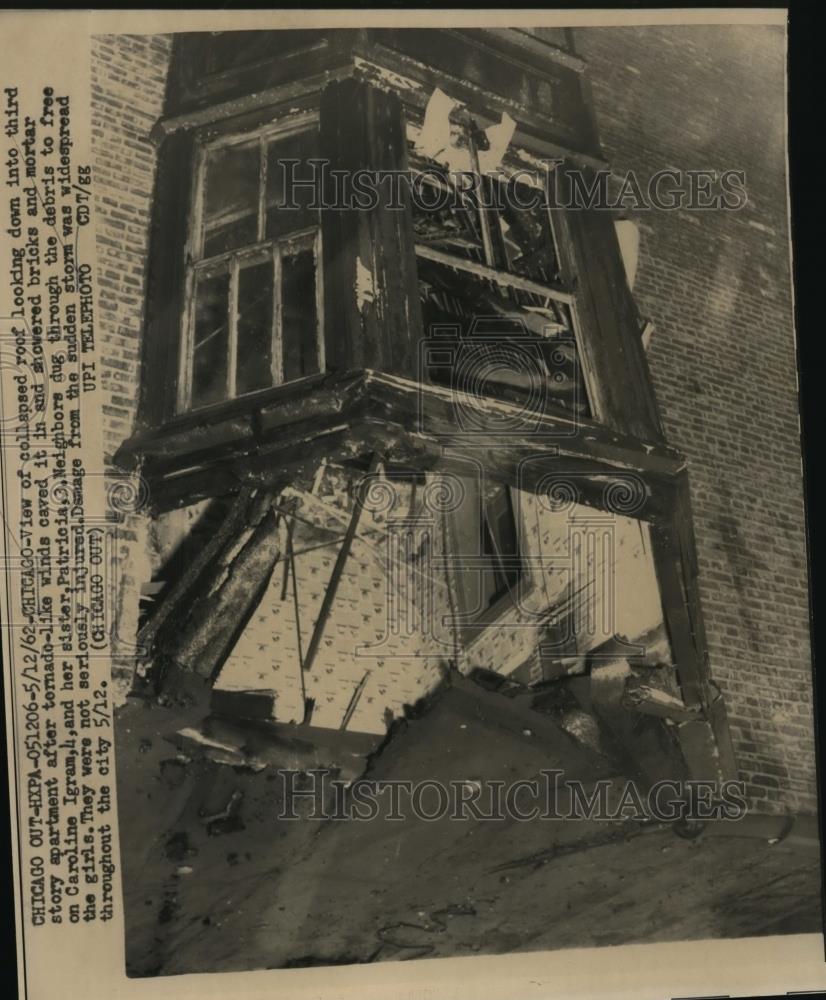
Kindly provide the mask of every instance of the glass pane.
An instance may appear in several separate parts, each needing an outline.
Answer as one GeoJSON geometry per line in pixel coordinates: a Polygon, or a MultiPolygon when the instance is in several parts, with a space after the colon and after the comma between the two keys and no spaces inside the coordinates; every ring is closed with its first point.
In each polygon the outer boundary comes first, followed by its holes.
{"type": "Polygon", "coordinates": [[[228,322],[229,273],[224,272],[206,276],[198,276],[195,297],[191,399],[191,406],[199,407],[225,399],[227,390],[228,352],[229,327],[228,322]]]}
{"type": "Polygon", "coordinates": [[[258,213],[260,156],[258,142],[251,144],[230,146],[213,150],[208,155],[206,173],[204,203],[204,257],[210,257],[226,251],[256,242],[258,213]]]}
{"type": "Polygon", "coordinates": [[[236,395],[240,395],[270,386],[272,381],[273,287],[273,261],[269,258],[240,268],[238,278],[236,395]]]}
{"type": "Polygon", "coordinates": [[[506,260],[502,263],[507,271],[541,283],[548,283],[557,280],[558,271],[547,208],[544,203],[544,192],[525,184],[518,184],[512,181],[503,185],[501,201],[503,207],[499,214],[499,223],[506,260]]]}
{"type": "Polygon", "coordinates": [[[307,130],[301,132],[272,141],[269,145],[267,157],[266,226],[266,237],[279,237],[318,225],[318,211],[309,207],[316,198],[312,185],[314,178],[313,168],[305,161],[318,156],[317,131],[307,130]],[[300,161],[295,164],[284,164],[285,160],[300,161]]]}
{"type": "Polygon", "coordinates": [[[317,340],[318,317],[316,302],[315,259],[313,250],[307,249],[291,254],[285,254],[282,260],[282,292],[281,315],[283,366],[283,381],[290,381],[319,371],[317,340]]]}

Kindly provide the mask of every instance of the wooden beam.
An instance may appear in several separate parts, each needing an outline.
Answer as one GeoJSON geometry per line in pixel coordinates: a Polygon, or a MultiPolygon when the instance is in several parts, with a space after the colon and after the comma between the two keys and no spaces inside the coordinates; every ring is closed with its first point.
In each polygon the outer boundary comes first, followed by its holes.
{"type": "MultiPolygon", "coordinates": [[[[360,520],[364,504],[357,494],[346,533],[335,562],[322,602],[304,660],[304,671],[309,672],[312,668],[331,611],[334,603],[341,578],[360,520]]],[[[380,457],[375,453],[371,460],[367,476],[373,475],[378,467],[380,457]]]]}
{"type": "Polygon", "coordinates": [[[364,373],[351,371],[337,374],[325,373],[267,389],[215,405],[176,416],[160,425],[137,432],[121,446],[113,459],[118,466],[130,469],[140,464],[155,463],[158,468],[166,461],[171,465],[202,455],[213,454],[223,446],[231,453],[237,453],[239,444],[252,447],[268,433],[300,421],[335,419],[345,413],[349,414],[364,391],[364,373]]]}
{"type": "Polygon", "coordinates": [[[281,552],[277,517],[272,508],[273,497],[263,491],[255,500],[240,529],[232,535],[206,573],[200,577],[198,594],[180,605],[180,613],[169,617],[157,641],[158,654],[162,660],[174,663],[178,669],[202,678],[209,686],[213,683],[238,637],[263,596],[281,552]]]}
{"type": "Polygon", "coordinates": [[[151,616],[138,633],[137,643],[148,650],[158,632],[170,616],[180,605],[208,567],[227,543],[233,534],[238,532],[248,511],[249,503],[254,492],[247,487],[242,487],[222,522],[158,605],[151,616]]]}
{"type": "Polygon", "coordinates": [[[328,376],[305,386],[280,387],[246,400],[247,412],[237,405],[175,421],[169,426],[133,439],[118,454],[123,464],[141,462],[156,509],[167,509],[180,501],[237,491],[243,483],[275,486],[315,469],[321,459],[344,460],[380,450],[389,458],[425,470],[452,457],[479,457],[482,446],[490,477],[533,492],[551,475],[570,479],[581,488],[583,503],[604,508],[622,485],[641,493],[642,505],[632,504],[634,517],[664,512],[669,485],[685,469],[682,455],[660,442],[645,441],[549,404],[534,413],[515,401],[481,397],[370,370],[328,376]],[[488,419],[493,429],[489,438],[464,430],[468,414],[478,426],[488,419]],[[495,432],[505,422],[514,426],[506,435],[495,432]]]}
{"type": "MultiPolygon", "coordinates": [[[[402,183],[400,209],[386,207],[391,192],[382,186],[376,206],[361,208],[348,204],[325,209],[321,214],[325,319],[325,340],[328,369],[336,371],[358,368],[375,368],[415,377],[417,365],[417,348],[421,325],[417,268],[413,246],[413,227],[408,186],[402,183]]],[[[386,177],[408,170],[406,133],[401,102],[397,94],[380,89],[358,78],[330,81],[321,98],[319,151],[330,168],[352,178],[365,170],[386,177]]]]}
{"type": "Polygon", "coordinates": [[[707,709],[712,699],[709,683],[709,664],[698,591],[687,474],[682,472],[668,491],[666,511],[651,524],[650,534],[653,558],[663,605],[663,610],[683,698],[687,706],[707,709]]]}
{"type": "Polygon", "coordinates": [[[292,582],[292,593],[298,657],[299,675],[301,686],[302,701],[306,708],[307,698],[304,674],[304,659],[302,633],[300,621],[300,611],[298,595],[298,584],[296,570],[292,517],[288,517],[287,522],[287,549],[289,574],[292,582]]]}
{"type": "Polygon", "coordinates": [[[181,342],[181,319],[186,276],[185,251],[188,239],[194,170],[195,146],[191,133],[179,132],[166,138],[159,149],[149,245],[145,316],[142,335],[140,391],[136,424],[138,428],[157,426],[174,416],[177,394],[179,350],[181,342]]]}
{"type": "MultiPolygon", "coordinates": [[[[608,427],[648,442],[663,442],[662,427],[640,334],[640,321],[625,275],[612,213],[600,208],[553,209],[552,215],[559,248],[563,282],[576,285],[576,310],[580,358],[595,418],[608,427]]],[[[556,169],[563,179],[572,172],[569,164],[556,169]]],[[[590,183],[593,174],[586,170],[583,178],[590,183]]]]}
{"type": "Polygon", "coordinates": [[[257,112],[265,113],[270,121],[280,112],[288,112],[298,100],[305,100],[309,97],[316,102],[323,87],[332,80],[339,79],[352,75],[353,69],[351,60],[313,75],[273,87],[265,88],[243,96],[213,104],[206,107],[161,117],[154,125],[150,134],[150,142],[161,143],[165,137],[185,130],[204,129],[232,119],[232,126],[237,127],[239,116],[248,116],[257,112]]]}
{"type": "Polygon", "coordinates": [[[415,244],[416,256],[469,273],[481,278],[548,298],[570,306],[575,302],[575,294],[562,286],[550,284],[545,285],[520,276],[501,271],[481,263],[453,255],[424,244],[415,244]]]}
{"type": "Polygon", "coordinates": [[[401,378],[379,371],[367,371],[365,375],[366,397],[371,415],[406,421],[415,418],[412,427],[443,436],[447,439],[461,435],[468,421],[462,419],[463,413],[470,413],[475,417],[473,427],[464,433],[480,442],[486,433],[476,420],[490,417],[491,427],[486,453],[492,447],[510,447],[510,439],[518,440],[520,433],[527,439],[533,439],[533,452],[552,449],[636,469],[675,475],[686,466],[681,454],[656,437],[639,437],[557,406],[548,398],[535,410],[527,409],[518,399],[508,400],[464,392],[447,386],[401,378]],[[507,430],[498,430],[503,423],[510,425],[507,430]]]}

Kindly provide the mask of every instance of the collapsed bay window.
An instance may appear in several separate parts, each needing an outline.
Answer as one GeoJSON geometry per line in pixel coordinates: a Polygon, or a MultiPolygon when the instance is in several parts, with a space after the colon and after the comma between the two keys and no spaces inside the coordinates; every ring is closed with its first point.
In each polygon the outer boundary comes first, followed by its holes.
{"type": "Polygon", "coordinates": [[[199,408],[324,371],[321,286],[319,278],[320,244],[319,214],[306,187],[292,192],[284,176],[317,156],[317,121],[305,117],[303,121],[269,127],[253,134],[223,138],[201,148],[197,166],[196,195],[187,265],[187,298],[184,316],[182,364],[178,404],[179,411],[199,408]]]}
{"type": "Polygon", "coordinates": [[[588,399],[578,361],[572,291],[562,284],[559,253],[546,191],[547,178],[538,170],[517,169],[503,160],[515,123],[506,120],[483,131],[468,114],[456,111],[449,97],[437,90],[420,124],[408,123],[408,149],[412,180],[413,226],[425,336],[453,331],[461,359],[449,368],[437,362],[429,366],[429,378],[440,383],[449,377],[454,388],[507,398],[533,393],[576,413],[589,413],[588,399]]]}
{"type": "MultiPolygon", "coordinates": [[[[359,32],[309,53],[250,43],[254,62],[235,71],[223,48],[210,63],[214,80],[175,78],[159,133],[160,144],[147,291],[141,398],[136,432],[115,458],[151,483],[153,509],[169,512],[220,497],[222,505],[180,554],[188,566],[152,595],[160,598],[140,637],[153,645],[152,683],[173,692],[187,671],[212,687],[246,614],[259,615],[243,682],[224,689],[260,706],[261,681],[269,685],[268,719],[379,733],[439,675],[417,651],[401,672],[362,656],[358,642],[383,643],[390,622],[439,622],[437,660],[535,683],[590,674],[579,686],[634,750],[638,720],[624,716],[625,660],[669,676],[670,707],[697,776],[721,772],[726,757],[724,716],[708,680],[684,460],[664,439],[613,218],[606,211],[561,209],[548,191],[555,169],[593,175],[601,156],[571,59],[552,64],[530,39],[491,33],[468,38],[454,31],[403,36],[416,58],[359,32]],[[472,480],[435,517],[411,503],[390,576],[369,581],[372,557],[345,567],[352,547],[366,541],[358,497],[364,470],[391,472],[472,480]],[[324,536],[294,549],[288,489],[315,506],[324,536]],[[296,570],[322,544],[301,608],[296,570]],[[289,635],[296,637],[288,656],[282,643],[269,678],[260,653],[289,635]],[[244,556],[215,602],[213,581],[244,556]],[[416,583],[395,589],[397,563],[416,583]],[[330,625],[339,607],[347,627],[330,625]],[[268,616],[286,614],[278,629],[268,616]]],[[[176,60],[192,67],[214,41],[205,35],[196,45],[184,39],[176,60]]],[[[658,719],[664,703],[654,692],[647,707],[658,719]]]]}

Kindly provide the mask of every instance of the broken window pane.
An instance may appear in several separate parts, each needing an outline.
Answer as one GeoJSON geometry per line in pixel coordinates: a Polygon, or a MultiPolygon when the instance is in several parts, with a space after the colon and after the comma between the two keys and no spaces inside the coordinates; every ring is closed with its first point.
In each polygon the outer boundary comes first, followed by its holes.
{"type": "Polygon", "coordinates": [[[414,174],[412,185],[413,222],[415,242],[484,263],[483,243],[477,201],[469,191],[460,191],[450,180],[447,172],[430,164],[423,172],[414,174]]]}
{"type": "Polygon", "coordinates": [[[318,317],[316,299],[315,255],[311,248],[292,253],[285,253],[282,259],[281,315],[283,378],[285,382],[318,372],[319,366],[317,335],[318,317]]]}
{"type": "Polygon", "coordinates": [[[503,186],[501,199],[502,209],[498,214],[499,229],[505,254],[504,268],[510,273],[517,274],[537,282],[549,284],[558,280],[558,268],[556,260],[548,210],[544,203],[544,192],[525,184],[520,184],[512,181],[501,182],[503,186]]]}
{"type": "Polygon", "coordinates": [[[238,279],[236,394],[241,395],[272,385],[273,292],[273,263],[269,255],[264,259],[240,267],[238,279]]]}
{"type": "Polygon", "coordinates": [[[588,412],[587,396],[568,309],[546,296],[509,287],[502,283],[421,258],[418,264],[423,319],[426,336],[433,337],[435,332],[446,328],[455,330],[455,342],[443,344],[450,350],[433,353],[437,360],[429,369],[431,380],[462,391],[525,403],[526,394],[540,411],[547,401],[583,414],[588,412]]]}
{"type": "Polygon", "coordinates": [[[310,208],[315,199],[315,190],[310,186],[314,178],[313,168],[307,161],[318,156],[317,133],[313,130],[307,130],[274,140],[268,145],[267,158],[266,212],[266,237],[277,238],[318,225],[318,210],[310,208]],[[287,163],[283,161],[300,161],[297,163],[287,163]]]}
{"type": "Polygon", "coordinates": [[[204,194],[204,234],[203,257],[210,257],[255,242],[258,234],[258,215],[260,156],[258,142],[227,146],[210,151],[207,158],[204,194]]]}
{"type": "Polygon", "coordinates": [[[196,280],[193,339],[191,402],[192,407],[204,406],[225,399],[227,389],[229,325],[228,327],[230,278],[227,271],[205,275],[199,275],[196,280]]]}

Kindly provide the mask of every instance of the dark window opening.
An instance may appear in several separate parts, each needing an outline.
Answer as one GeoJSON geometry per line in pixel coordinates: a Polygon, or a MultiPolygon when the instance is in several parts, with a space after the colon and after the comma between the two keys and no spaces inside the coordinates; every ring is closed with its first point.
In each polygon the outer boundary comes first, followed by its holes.
{"type": "Polygon", "coordinates": [[[499,484],[487,492],[483,505],[481,524],[482,531],[481,552],[490,561],[490,568],[484,571],[483,594],[484,606],[488,608],[514,589],[522,574],[516,522],[509,487],[499,484]]]}
{"type": "Polygon", "coordinates": [[[311,177],[309,161],[317,156],[317,130],[305,126],[285,134],[259,134],[240,140],[225,140],[204,151],[200,177],[200,218],[193,238],[196,259],[190,263],[191,301],[185,315],[185,343],[179,410],[199,408],[317,373],[324,368],[318,264],[320,257],[319,212],[311,207],[312,190],[305,185],[290,190],[290,177],[303,181],[311,177]]]}
{"type": "Polygon", "coordinates": [[[518,523],[510,488],[502,483],[491,484],[482,491],[476,478],[464,478],[464,498],[460,507],[451,516],[453,548],[459,560],[456,566],[456,579],[460,617],[471,637],[491,614],[497,614],[498,608],[509,600],[515,603],[517,592],[525,577],[518,523]]]}
{"type": "Polygon", "coordinates": [[[425,335],[438,349],[428,353],[438,360],[427,368],[430,380],[459,390],[503,399],[544,410],[546,402],[583,415],[590,415],[586,386],[578,355],[572,292],[561,286],[559,257],[550,214],[542,187],[512,177],[480,172],[478,147],[483,149],[484,135],[460,114],[458,122],[451,120],[452,153],[442,162],[420,152],[414,132],[409,140],[413,187],[413,223],[418,265],[419,289],[425,335]],[[444,331],[451,331],[450,362],[445,364],[444,331]],[[476,169],[457,171],[456,162],[476,169]]]}

